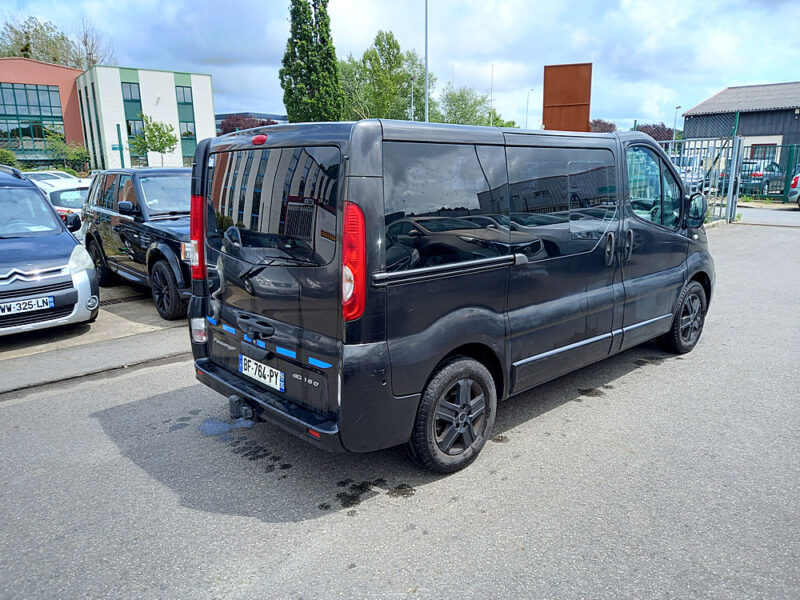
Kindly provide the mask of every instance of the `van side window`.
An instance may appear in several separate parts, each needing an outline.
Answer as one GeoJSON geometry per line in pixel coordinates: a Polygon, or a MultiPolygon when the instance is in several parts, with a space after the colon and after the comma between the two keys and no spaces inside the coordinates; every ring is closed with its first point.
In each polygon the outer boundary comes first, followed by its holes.
{"type": "Polygon", "coordinates": [[[682,187],[663,162],[652,149],[642,146],[632,146],[627,149],[626,154],[629,193],[632,211],[641,219],[673,229],[677,228],[680,222],[680,215],[682,200],[682,187]]]}
{"type": "Polygon", "coordinates": [[[542,242],[545,251],[535,258],[551,258],[576,254],[593,250],[607,230],[613,229],[618,218],[616,194],[614,157],[610,150],[557,148],[508,147],[508,162],[510,203],[510,216],[513,231],[526,233],[542,242]]]}
{"type": "Polygon", "coordinates": [[[210,206],[215,215],[209,214],[207,235],[209,245],[243,261],[257,263],[273,259],[285,259],[312,265],[326,265],[333,259],[336,243],[338,185],[341,158],[338,148],[325,146],[265,149],[221,153],[214,155],[213,177],[210,186],[210,206]]]}
{"type": "Polygon", "coordinates": [[[386,267],[389,272],[502,256],[509,253],[510,233],[508,225],[506,181],[504,152],[502,147],[431,143],[385,142],[383,147],[386,242],[386,267]],[[488,218],[482,222],[468,219],[475,215],[484,215],[488,218]]]}

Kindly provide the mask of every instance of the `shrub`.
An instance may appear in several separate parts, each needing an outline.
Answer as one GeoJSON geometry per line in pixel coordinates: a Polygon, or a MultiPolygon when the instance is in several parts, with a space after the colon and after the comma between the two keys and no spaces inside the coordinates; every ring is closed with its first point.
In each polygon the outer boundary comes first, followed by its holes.
{"type": "Polygon", "coordinates": [[[18,168],[18,163],[16,157],[13,152],[7,149],[0,149],[0,164],[12,167],[18,168]]]}

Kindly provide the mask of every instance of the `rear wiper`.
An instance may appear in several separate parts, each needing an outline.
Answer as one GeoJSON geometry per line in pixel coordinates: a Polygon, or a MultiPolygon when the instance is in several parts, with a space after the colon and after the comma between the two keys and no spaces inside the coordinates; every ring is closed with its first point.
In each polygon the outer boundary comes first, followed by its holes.
{"type": "Polygon", "coordinates": [[[272,258],[267,262],[254,265],[243,271],[239,274],[239,278],[245,281],[257,275],[267,267],[275,265],[292,265],[296,266],[312,264],[317,266],[316,262],[306,259],[284,258],[272,258]]]}
{"type": "Polygon", "coordinates": [[[158,217],[159,216],[172,216],[190,214],[190,210],[184,210],[176,211],[178,210],[168,211],[158,212],[152,213],[152,216],[158,217]]]}

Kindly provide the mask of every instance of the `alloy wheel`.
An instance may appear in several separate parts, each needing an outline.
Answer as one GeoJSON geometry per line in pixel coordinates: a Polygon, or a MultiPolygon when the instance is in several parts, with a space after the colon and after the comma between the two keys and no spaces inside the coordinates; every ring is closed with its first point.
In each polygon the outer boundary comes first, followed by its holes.
{"type": "Polygon", "coordinates": [[[701,300],[697,294],[693,293],[688,296],[684,302],[681,313],[680,322],[680,333],[682,341],[686,344],[693,345],[697,340],[701,332],[704,318],[701,300]]]}
{"type": "Polygon", "coordinates": [[[170,303],[168,283],[163,273],[160,269],[154,269],[152,276],[152,290],[154,302],[159,312],[164,314],[169,313],[170,303]]]}
{"type": "Polygon", "coordinates": [[[462,453],[477,444],[486,427],[486,408],[485,391],[475,379],[463,378],[453,383],[441,397],[436,407],[433,425],[436,444],[443,453],[450,455],[457,455],[462,453]]]}

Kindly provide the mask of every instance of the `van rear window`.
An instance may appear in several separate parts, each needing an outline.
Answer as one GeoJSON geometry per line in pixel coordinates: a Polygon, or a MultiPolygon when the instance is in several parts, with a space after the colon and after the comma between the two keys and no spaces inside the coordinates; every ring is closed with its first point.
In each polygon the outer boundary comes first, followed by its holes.
{"type": "Polygon", "coordinates": [[[320,146],[264,149],[214,154],[210,190],[210,199],[217,218],[208,220],[208,244],[217,249],[254,264],[276,259],[292,260],[299,264],[324,265],[333,260],[336,244],[338,189],[341,160],[339,148],[320,146]]]}

